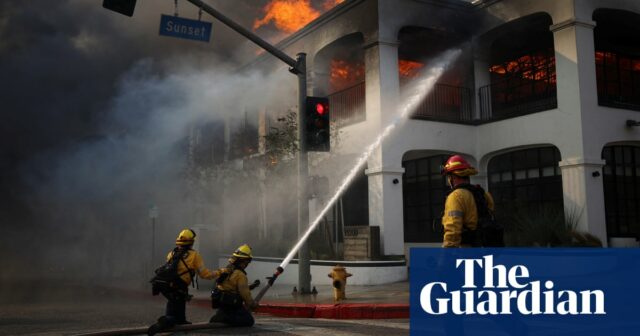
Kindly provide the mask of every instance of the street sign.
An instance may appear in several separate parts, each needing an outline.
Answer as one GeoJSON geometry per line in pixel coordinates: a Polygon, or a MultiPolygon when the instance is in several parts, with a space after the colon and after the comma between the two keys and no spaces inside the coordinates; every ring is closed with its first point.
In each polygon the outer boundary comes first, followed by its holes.
{"type": "Polygon", "coordinates": [[[156,205],[152,205],[152,206],[149,210],[149,218],[152,219],[157,219],[158,217],[158,207],[156,205]]]}
{"type": "Polygon", "coordinates": [[[209,42],[211,33],[212,24],[209,22],[194,20],[167,15],[162,15],[161,17],[159,33],[161,35],[207,42],[209,42]]]}

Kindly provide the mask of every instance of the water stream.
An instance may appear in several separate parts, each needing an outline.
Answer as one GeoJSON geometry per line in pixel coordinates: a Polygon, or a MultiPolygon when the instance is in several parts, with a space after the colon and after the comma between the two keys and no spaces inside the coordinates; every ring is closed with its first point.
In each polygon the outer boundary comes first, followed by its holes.
{"type": "Polygon", "coordinates": [[[344,192],[364,166],[372,154],[381,144],[383,140],[389,136],[401,123],[409,118],[424,99],[432,90],[438,80],[450,64],[460,55],[461,51],[457,49],[445,52],[437,61],[428,65],[429,68],[417,79],[414,80],[408,87],[407,93],[405,101],[399,104],[397,114],[378,136],[357,159],[348,173],[343,179],[334,192],[332,197],[328,200],[319,213],[279,266],[283,269],[288,265],[300,248],[330,209],[344,192]]]}

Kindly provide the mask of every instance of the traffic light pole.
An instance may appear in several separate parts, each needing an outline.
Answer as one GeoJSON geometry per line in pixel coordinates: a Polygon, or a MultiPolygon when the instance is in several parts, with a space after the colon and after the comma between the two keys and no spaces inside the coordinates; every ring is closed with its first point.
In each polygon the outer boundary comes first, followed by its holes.
{"type": "Polygon", "coordinates": [[[187,0],[223,23],[229,27],[250,40],[271,54],[292,67],[291,72],[297,75],[300,71],[295,60],[255,34],[225,16],[207,4],[200,0],[187,0]]]}
{"type": "MultiPolygon", "coordinates": [[[[298,236],[300,240],[306,231],[309,224],[308,197],[307,187],[308,185],[308,164],[306,130],[306,110],[307,88],[306,63],[306,53],[298,53],[297,63],[300,71],[297,73],[299,85],[298,134],[298,182],[298,236]]],[[[298,283],[299,293],[303,294],[307,294],[311,293],[310,282],[311,284],[310,265],[310,254],[308,242],[303,242],[298,252],[298,265],[299,269],[298,276],[298,283]]]]}
{"type": "MultiPolygon", "coordinates": [[[[298,134],[298,198],[298,236],[302,237],[309,224],[307,188],[308,178],[308,166],[306,140],[306,122],[305,111],[307,92],[306,53],[299,53],[296,61],[255,34],[236,23],[202,1],[200,0],[187,0],[256,44],[291,67],[289,71],[298,76],[299,85],[298,134]]],[[[298,253],[299,261],[298,287],[301,294],[311,293],[310,283],[311,281],[310,266],[310,254],[308,244],[306,241],[301,247],[298,253]]]]}

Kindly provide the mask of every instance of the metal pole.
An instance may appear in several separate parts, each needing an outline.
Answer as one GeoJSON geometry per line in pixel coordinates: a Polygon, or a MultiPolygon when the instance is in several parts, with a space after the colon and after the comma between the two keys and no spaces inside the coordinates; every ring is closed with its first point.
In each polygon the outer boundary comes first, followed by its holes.
{"type": "Polygon", "coordinates": [[[152,218],[152,240],[151,255],[151,259],[152,265],[154,264],[155,260],[155,218],[152,218]]]}
{"type": "MultiPolygon", "coordinates": [[[[299,143],[298,154],[298,235],[301,239],[309,224],[308,199],[307,195],[308,165],[306,137],[306,116],[305,112],[306,108],[307,88],[306,61],[306,53],[299,53],[297,58],[299,90],[298,129],[298,141],[299,143]]],[[[301,245],[298,255],[299,262],[298,285],[300,294],[306,294],[311,292],[310,284],[311,280],[310,269],[310,253],[307,241],[301,245]]]]}
{"type": "Polygon", "coordinates": [[[187,0],[197,6],[232,29],[244,36],[287,64],[293,68],[295,74],[299,74],[301,70],[294,59],[290,57],[272,45],[255,34],[236,23],[202,1],[200,0],[187,0]]]}
{"type": "MultiPolygon", "coordinates": [[[[298,133],[298,142],[299,146],[298,155],[298,234],[301,238],[309,224],[307,188],[308,176],[308,168],[306,142],[306,126],[305,109],[307,94],[306,53],[299,53],[296,61],[278,49],[255,34],[236,23],[202,1],[200,0],[187,0],[191,3],[197,6],[232,29],[244,36],[290,66],[289,71],[298,76],[299,88],[298,133]]],[[[309,262],[310,256],[308,245],[306,241],[301,247],[298,254],[299,260],[299,283],[300,293],[311,293],[310,283],[311,279],[309,262]]],[[[268,289],[270,286],[264,287],[268,289]]]]}

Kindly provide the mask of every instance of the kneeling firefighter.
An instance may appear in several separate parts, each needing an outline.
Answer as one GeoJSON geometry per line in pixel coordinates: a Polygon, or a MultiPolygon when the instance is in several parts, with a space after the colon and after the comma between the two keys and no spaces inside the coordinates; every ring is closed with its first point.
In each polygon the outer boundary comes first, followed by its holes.
{"type": "Polygon", "coordinates": [[[202,256],[196,251],[192,249],[196,235],[194,231],[190,229],[184,229],[179,234],[176,240],[176,246],[167,256],[167,263],[159,268],[155,271],[156,275],[151,281],[153,288],[153,294],[156,295],[160,293],[168,299],[165,315],[159,318],[157,323],[151,326],[148,330],[148,335],[152,335],[165,329],[170,328],[177,324],[191,324],[186,318],[185,313],[186,303],[191,297],[188,292],[188,287],[192,282],[195,275],[197,274],[202,278],[210,280],[218,276],[218,272],[213,272],[205,267],[203,261],[202,256]]]}
{"type": "Polygon", "coordinates": [[[219,322],[235,326],[252,326],[254,323],[254,319],[250,312],[257,306],[251,295],[250,290],[260,284],[258,281],[249,286],[245,270],[252,259],[252,252],[250,247],[246,244],[239,247],[233,254],[226,267],[219,270],[220,274],[216,281],[216,285],[212,293],[212,307],[217,310],[210,320],[211,323],[219,322]]]}

